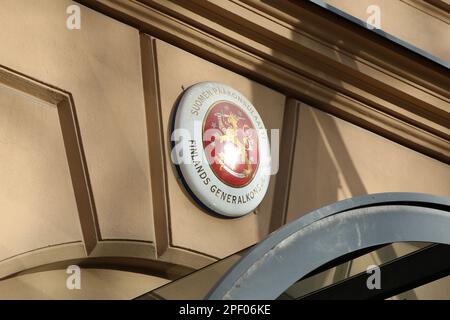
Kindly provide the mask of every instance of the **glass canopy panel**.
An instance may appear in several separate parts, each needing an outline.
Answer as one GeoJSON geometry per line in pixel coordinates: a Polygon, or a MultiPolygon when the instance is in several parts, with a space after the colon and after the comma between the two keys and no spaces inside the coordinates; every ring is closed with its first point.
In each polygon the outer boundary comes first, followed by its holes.
{"type": "MultiPolygon", "coordinates": [[[[411,256],[419,254],[434,246],[427,243],[410,242],[412,243],[396,243],[371,249],[364,252],[357,252],[351,256],[337,260],[323,266],[292,285],[277,299],[284,300],[311,299],[328,297],[325,291],[331,288],[335,293],[332,299],[339,299],[339,290],[346,290],[345,284],[351,287],[358,277],[365,279],[370,276],[366,269],[373,264],[381,267],[396,264],[407,263],[411,256]],[[342,283],[344,286],[339,287],[342,283]]],[[[170,283],[156,289],[137,298],[139,300],[199,300],[204,299],[217,282],[235,265],[237,261],[249,251],[250,247],[170,283]]],[[[394,299],[402,299],[414,297],[418,299],[426,299],[434,297],[429,292],[445,290],[450,283],[450,277],[444,277],[449,274],[450,268],[444,266],[440,274],[432,274],[419,281],[411,274],[411,282],[423,287],[417,295],[411,287],[404,287],[405,294],[401,294],[398,288],[382,294],[387,295],[391,292],[394,299]]],[[[347,292],[343,297],[351,297],[352,293],[347,292]]],[[[276,270],[274,276],[270,281],[276,281],[276,270]]],[[[422,259],[427,259],[426,255],[421,254],[422,259]]],[[[444,250],[448,250],[448,246],[444,246],[444,250]]],[[[435,255],[432,259],[440,259],[435,255]]]]}

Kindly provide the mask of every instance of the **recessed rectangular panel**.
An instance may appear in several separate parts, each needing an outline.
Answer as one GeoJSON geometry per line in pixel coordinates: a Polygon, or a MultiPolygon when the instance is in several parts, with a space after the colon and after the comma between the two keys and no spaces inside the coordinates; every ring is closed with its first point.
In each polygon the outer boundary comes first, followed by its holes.
{"type": "Polygon", "coordinates": [[[288,219],[290,221],[320,207],[344,199],[367,194],[386,192],[414,192],[450,196],[450,166],[387,139],[343,120],[301,103],[289,200],[288,219]]]}
{"type": "Polygon", "coordinates": [[[0,234],[1,238],[0,247],[0,261],[12,256],[47,246],[82,240],[77,208],[59,119],[57,107],[17,90],[0,84],[0,234]]]}

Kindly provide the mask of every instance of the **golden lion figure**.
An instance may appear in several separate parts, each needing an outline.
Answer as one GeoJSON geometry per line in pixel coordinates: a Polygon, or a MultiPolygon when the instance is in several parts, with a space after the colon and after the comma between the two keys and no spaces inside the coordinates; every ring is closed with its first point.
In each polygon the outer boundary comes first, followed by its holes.
{"type": "MultiPolygon", "coordinates": [[[[252,172],[251,162],[248,156],[248,151],[253,151],[252,141],[250,137],[246,132],[249,128],[246,124],[242,129],[243,134],[242,143],[238,136],[238,129],[239,131],[238,122],[240,120],[244,120],[244,118],[239,117],[232,113],[227,115],[222,113],[216,113],[215,115],[218,120],[218,126],[223,135],[218,137],[219,141],[223,143],[226,142],[230,142],[237,146],[240,155],[241,163],[247,164],[247,168],[243,172],[245,177],[251,176],[252,172]],[[228,125],[225,124],[226,121],[228,125]]],[[[224,167],[224,154],[220,153],[218,155],[221,171],[224,167]]],[[[234,173],[235,176],[241,177],[242,174],[235,172],[234,173]]]]}

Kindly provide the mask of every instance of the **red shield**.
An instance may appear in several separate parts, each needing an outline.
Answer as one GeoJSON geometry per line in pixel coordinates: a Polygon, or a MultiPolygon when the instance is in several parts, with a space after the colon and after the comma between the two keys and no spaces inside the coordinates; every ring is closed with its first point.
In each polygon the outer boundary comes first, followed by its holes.
{"type": "Polygon", "coordinates": [[[258,139],[258,134],[248,116],[239,106],[227,101],[221,101],[210,107],[203,124],[203,144],[207,159],[214,174],[224,183],[233,187],[242,187],[248,184],[254,177],[259,164],[258,139]]]}

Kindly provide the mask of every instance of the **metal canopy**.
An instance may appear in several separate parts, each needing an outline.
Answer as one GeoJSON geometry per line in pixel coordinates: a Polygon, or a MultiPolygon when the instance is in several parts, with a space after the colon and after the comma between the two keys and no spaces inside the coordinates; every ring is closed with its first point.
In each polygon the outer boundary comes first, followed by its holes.
{"type": "Polygon", "coordinates": [[[414,193],[383,193],[344,200],[312,212],[286,225],[272,234],[256,246],[231,269],[225,275],[209,293],[206,299],[275,299],[298,280],[325,264],[338,258],[369,247],[396,242],[406,242],[411,241],[450,244],[450,198],[414,193]]]}

